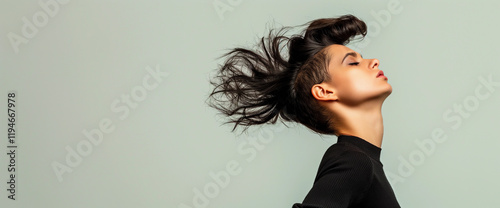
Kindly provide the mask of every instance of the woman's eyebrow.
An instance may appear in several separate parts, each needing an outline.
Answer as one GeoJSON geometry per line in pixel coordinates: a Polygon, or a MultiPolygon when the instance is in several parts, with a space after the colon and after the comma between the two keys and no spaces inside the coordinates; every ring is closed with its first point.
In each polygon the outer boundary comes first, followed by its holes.
{"type": "MultiPolygon", "coordinates": [[[[341,63],[343,63],[345,59],[349,56],[353,56],[353,57],[357,58],[357,53],[355,52],[348,52],[350,53],[346,53],[344,57],[345,58],[343,58],[341,63]]],[[[363,58],[363,57],[360,53],[361,58],[363,58]]]]}

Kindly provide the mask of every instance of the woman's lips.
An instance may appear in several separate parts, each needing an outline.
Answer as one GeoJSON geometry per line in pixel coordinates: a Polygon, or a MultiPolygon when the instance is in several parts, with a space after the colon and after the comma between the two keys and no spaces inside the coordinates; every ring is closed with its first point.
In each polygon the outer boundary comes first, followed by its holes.
{"type": "Polygon", "coordinates": [[[382,70],[380,70],[377,75],[376,78],[382,77],[383,78],[387,80],[389,79],[384,75],[384,74],[382,70]]]}

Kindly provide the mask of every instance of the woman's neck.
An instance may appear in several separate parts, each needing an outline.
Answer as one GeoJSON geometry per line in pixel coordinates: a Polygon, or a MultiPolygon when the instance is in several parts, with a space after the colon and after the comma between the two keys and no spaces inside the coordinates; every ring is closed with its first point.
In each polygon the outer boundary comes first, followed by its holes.
{"type": "Polygon", "coordinates": [[[336,106],[335,115],[337,118],[337,123],[335,124],[339,133],[339,134],[357,136],[378,147],[381,148],[384,130],[383,121],[381,110],[382,103],[378,105],[363,108],[359,107],[353,107],[342,105],[336,106]]]}

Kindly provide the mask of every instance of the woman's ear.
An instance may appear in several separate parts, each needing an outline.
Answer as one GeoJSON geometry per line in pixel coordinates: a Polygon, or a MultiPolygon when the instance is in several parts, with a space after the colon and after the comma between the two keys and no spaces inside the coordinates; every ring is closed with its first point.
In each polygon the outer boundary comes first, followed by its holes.
{"type": "Polygon", "coordinates": [[[320,83],[322,84],[316,84],[312,86],[311,92],[314,98],[318,100],[327,101],[333,101],[338,100],[338,98],[337,94],[333,88],[325,83],[320,83]]]}

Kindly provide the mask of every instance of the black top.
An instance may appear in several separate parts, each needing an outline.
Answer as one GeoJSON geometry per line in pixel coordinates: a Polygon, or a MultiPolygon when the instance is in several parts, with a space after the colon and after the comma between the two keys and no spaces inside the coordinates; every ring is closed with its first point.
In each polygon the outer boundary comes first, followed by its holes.
{"type": "Polygon", "coordinates": [[[364,207],[377,208],[401,208],[383,170],[383,165],[380,161],[381,148],[378,147],[356,136],[340,135],[337,143],[329,147],[325,153],[320,164],[313,186],[301,204],[297,203],[293,205],[293,208],[360,208],[364,207]]]}

